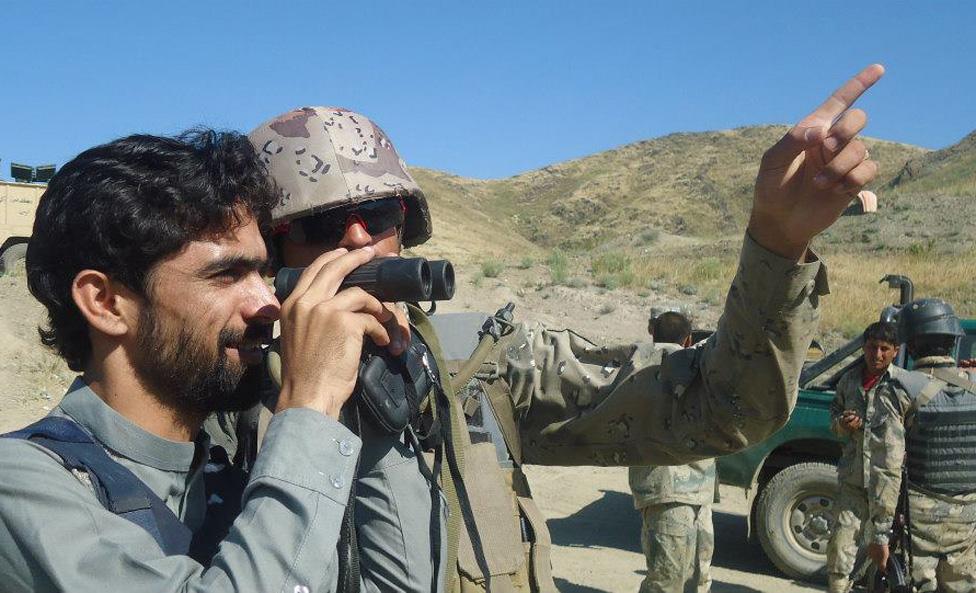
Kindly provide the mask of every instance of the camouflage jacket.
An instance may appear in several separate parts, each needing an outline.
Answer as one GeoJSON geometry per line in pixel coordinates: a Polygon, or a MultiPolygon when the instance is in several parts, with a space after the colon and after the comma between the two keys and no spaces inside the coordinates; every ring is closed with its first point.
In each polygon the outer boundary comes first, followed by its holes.
{"type": "Polygon", "coordinates": [[[869,454],[870,450],[867,444],[867,426],[875,411],[876,394],[881,386],[904,370],[899,367],[891,365],[874,387],[865,392],[862,383],[864,367],[863,362],[849,370],[842,376],[837,385],[835,396],[830,405],[831,427],[832,432],[844,440],[843,450],[838,465],[838,480],[856,487],[865,488],[868,482],[869,454]],[[846,410],[855,410],[863,421],[862,429],[851,433],[841,428],[840,422],[842,414],[846,410]]]}
{"type": "Polygon", "coordinates": [[[664,357],[665,350],[652,344],[627,344],[600,347],[571,331],[519,326],[506,340],[497,359],[498,370],[510,389],[525,463],[552,465],[679,465],[734,452],[765,438],[785,424],[796,402],[800,369],[819,319],[819,297],[828,293],[825,266],[812,254],[808,263],[797,263],[768,252],[746,235],[739,263],[716,333],[705,342],[664,357]]]}
{"type": "Polygon", "coordinates": [[[633,466],[629,468],[629,483],[634,496],[635,507],[639,509],[653,504],[670,503],[683,503],[693,505],[705,505],[713,503],[716,486],[716,468],[714,459],[707,459],[680,466],[633,466]]]}
{"type": "MultiPolygon", "coordinates": [[[[890,381],[877,392],[875,412],[871,419],[868,440],[870,455],[868,494],[871,521],[876,544],[887,544],[898,502],[902,477],[901,471],[906,455],[906,424],[911,421],[911,397],[897,381],[890,381]]],[[[976,493],[957,496],[948,496],[925,491],[909,482],[909,500],[914,545],[921,551],[929,553],[953,552],[946,543],[949,539],[954,547],[964,546],[971,542],[976,530],[976,493]]],[[[928,369],[955,363],[953,358],[931,357],[919,359],[916,363],[916,371],[924,372],[928,369]]]]}

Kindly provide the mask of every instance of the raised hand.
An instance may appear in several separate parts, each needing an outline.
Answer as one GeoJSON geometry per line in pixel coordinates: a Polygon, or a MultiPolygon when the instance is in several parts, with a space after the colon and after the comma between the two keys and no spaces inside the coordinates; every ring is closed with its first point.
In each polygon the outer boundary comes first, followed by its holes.
{"type": "Polygon", "coordinates": [[[352,271],[375,256],[372,246],[348,252],[344,249],[333,250],[316,259],[305,271],[281,309],[281,330],[282,382],[276,411],[297,407],[308,407],[335,418],[352,393],[356,383],[364,337],[368,337],[381,347],[391,343],[387,327],[396,327],[397,323],[393,312],[360,288],[348,288],[337,293],[342,281],[352,271]]]}
{"type": "Polygon", "coordinates": [[[884,74],[884,67],[874,64],[866,68],[839,88],[822,104],[798,123],[779,141],[764,154],[756,181],[753,207],[748,232],[760,245],[777,254],[798,260],[803,257],[810,240],[833,223],[863,186],[872,181],[878,173],[878,163],[870,160],[865,146],[856,137],[867,123],[867,115],[860,109],[850,109],[854,102],[884,74]]]}

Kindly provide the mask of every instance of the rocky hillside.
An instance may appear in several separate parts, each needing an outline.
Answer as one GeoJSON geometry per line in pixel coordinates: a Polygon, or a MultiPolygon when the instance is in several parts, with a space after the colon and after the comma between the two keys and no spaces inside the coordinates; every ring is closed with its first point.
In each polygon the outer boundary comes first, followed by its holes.
{"type": "Polygon", "coordinates": [[[884,188],[898,194],[921,194],[976,198],[976,132],[972,132],[955,145],[912,158],[902,166],[896,175],[885,184],[884,188]]]}
{"type": "MultiPolygon", "coordinates": [[[[507,231],[542,247],[591,248],[624,235],[653,229],[668,234],[706,238],[737,234],[743,228],[751,199],[752,186],[762,152],[788,130],[783,126],[757,126],[717,132],[675,134],[633,144],[500,180],[475,180],[424,169],[414,169],[418,180],[430,197],[439,223],[437,233],[446,227],[462,236],[479,237],[487,230],[507,231]]],[[[878,185],[885,186],[910,161],[926,158],[928,150],[881,140],[867,139],[873,157],[881,163],[883,173],[878,185]]]]}

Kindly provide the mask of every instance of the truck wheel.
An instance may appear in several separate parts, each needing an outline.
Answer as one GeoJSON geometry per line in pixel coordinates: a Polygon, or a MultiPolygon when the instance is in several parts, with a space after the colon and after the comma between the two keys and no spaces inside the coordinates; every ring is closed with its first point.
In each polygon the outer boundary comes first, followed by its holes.
{"type": "Polygon", "coordinates": [[[837,486],[836,467],[823,463],[800,463],[786,468],[775,475],[756,500],[757,530],[762,547],[768,558],[783,572],[793,578],[822,582],[826,576],[826,549],[834,522],[834,508],[837,486]]]}
{"type": "Polygon", "coordinates": [[[27,250],[27,243],[16,243],[6,248],[0,255],[0,275],[6,274],[12,271],[19,262],[25,258],[27,250]]]}

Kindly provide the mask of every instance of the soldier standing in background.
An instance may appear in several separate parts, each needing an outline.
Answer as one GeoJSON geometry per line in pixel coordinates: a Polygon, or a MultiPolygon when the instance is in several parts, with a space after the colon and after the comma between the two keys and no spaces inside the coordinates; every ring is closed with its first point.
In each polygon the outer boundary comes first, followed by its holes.
{"type": "MultiPolygon", "coordinates": [[[[717,492],[716,468],[714,458],[679,466],[633,466],[629,468],[629,482],[634,496],[635,506],[642,516],[641,545],[647,561],[647,573],[641,585],[640,593],[709,593],[711,586],[710,568],[714,547],[714,532],[712,520],[712,504],[717,492]]],[[[673,310],[662,311],[652,310],[648,330],[658,347],[676,350],[691,346],[691,322],[684,314],[673,310]]]]}
{"type": "Polygon", "coordinates": [[[854,566],[856,554],[864,539],[862,525],[868,518],[867,471],[870,466],[864,428],[866,420],[873,417],[877,390],[903,370],[891,364],[899,350],[897,326],[889,322],[874,322],[863,331],[863,359],[843,375],[837,385],[835,396],[830,406],[831,430],[845,442],[838,465],[838,490],[835,509],[835,523],[827,548],[828,592],[833,593],[845,593],[850,585],[849,576],[854,566]]]}
{"type": "Polygon", "coordinates": [[[963,333],[960,322],[949,304],[939,299],[923,299],[904,305],[900,315],[900,322],[909,352],[915,362],[915,370],[903,372],[881,387],[877,395],[876,410],[870,421],[870,472],[869,488],[870,514],[875,534],[868,553],[879,567],[887,567],[889,556],[888,544],[901,490],[907,487],[908,515],[911,538],[911,576],[919,593],[971,593],[976,590],[976,386],[973,373],[957,369],[953,354],[963,333]]]}

